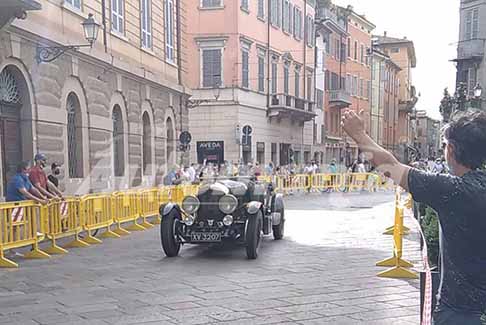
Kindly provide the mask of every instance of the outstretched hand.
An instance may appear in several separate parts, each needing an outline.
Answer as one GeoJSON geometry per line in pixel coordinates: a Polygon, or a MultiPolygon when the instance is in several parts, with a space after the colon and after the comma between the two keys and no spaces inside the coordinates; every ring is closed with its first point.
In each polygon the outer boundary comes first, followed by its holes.
{"type": "Polygon", "coordinates": [[[364,136],[366,135],[364,122],[362,118],[363,114],[363,111],[360,111],[359,115],[352,110],[346,109],[343,114],[342,117],[341,125],[346,133],[357,142],[364,136]]]}

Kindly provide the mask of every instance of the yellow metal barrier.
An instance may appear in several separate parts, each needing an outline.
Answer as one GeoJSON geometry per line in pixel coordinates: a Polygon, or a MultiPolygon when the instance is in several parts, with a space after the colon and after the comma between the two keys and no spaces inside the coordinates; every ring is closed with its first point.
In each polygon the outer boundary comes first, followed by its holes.
{"type": "Polygon", "coordinates": [[[342,174],[315,174],[311,176],[311,188],[313,189],[317,189],[321,190],[330,189],[338,190],[341,186],[342,180],[343,179],[342,174]]]}
{"type": "Polygon", "coordinates": [[[141,231],[146,229],[145,227],[137,223],[137,221],[141,214],[140,211],[140,194],[136,191],[127,191],[125,192],[116,192],[112,194],[113,219],[116,224],[116,228],[113,232],[121,236],[127,235],[132,231],[141,231]],[[127,222],[133,222],[128,227],[122,228],[122,224],[127,222]]]}
{"type": "Polygon", "coordinates": [[[79,238],[79,234],[83,228],[82,214],[80,212],[80,200],[77,198],[64,198],[66,199],[50,201],[47,205],[42,206],[42,232],[47,235],[51,242],[51,246],[45,250],[49,254],[64,254],[68,251],[57,245],[56,240],[68,236],[74,236],[74,240],[67,244],[65,247],[87,247],[90,245],[79,238]]]}
{"type": "Polygon", "coordinates": [[[140,192],[140,214],[143,219],[142,226],[146,228],[152,228],[154,225],[146,220],[150,217],[156,216],[156,223],[160,223],[159,216],[158,218],[159,212],[160,201],[159,196],[159,190],[155,188],[156,189],[144,190],[140,192]]]}
{"type": "Polygon", "coordinates": [[[390,267],[391,268],[378,274],[379,277],[398,278],[405,278],[416,279],[418,278],[417,274],[407,269],[408,268],[413,267],[413,264],[403,259],[402,260],[403,246],[404,225],[403,227],[404,211],[405,207],[402,205],[399,190],[397,190],[395,206],[395,220],[393,236],[394,246],[393,257],[384,260],[376,263],[377,266],[390,267]]]}
{"type": "Polygon", "coordinates": [[[23,201],[19,202],[0,203],[0,267],[18,267],[18,264],[8,259],[4,255],[4,251],[11,249],[32,245],[32,250],[24,255],[25,258],[50,258],[48,254],[39,249],[39,243],[42,238],[39,233],[38,223],[41,218],[41,206],[32,201],[23,201]]]}
{"type": "Polygon", "coordinates": [[[94,194],[81,197],[81,212],[83,215],[83,220],[84,222],[83,229],[87,231],[87,236],[82,240],[90,244],[100,244],[102,241],[92,236],[90,231],[105,228],[105,232],[100,235],[101,238],[119,238],[120,235],[112,231],[110,227],[113,223],[111,195],[105,194],[94,194]]]}
{"type": "Polygon", "coordinates": [[[170,202],[172,202],[178,204],[182,204],[182,201],[184,197],[184,191],[183,187],[178,185],[179,186],[172,186],[170,190],[170,202]]]}

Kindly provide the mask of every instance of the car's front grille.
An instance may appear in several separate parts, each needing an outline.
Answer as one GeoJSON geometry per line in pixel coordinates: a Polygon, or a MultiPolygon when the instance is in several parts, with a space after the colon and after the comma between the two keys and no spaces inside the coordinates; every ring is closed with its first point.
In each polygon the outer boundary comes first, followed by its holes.
{"type": "Polygon", "coordinates": [[[224,215],[219,209],[219,200],[223,195],[216,195],[213,191],[209,190],[208,191],[198,196],[200,203],[201,204],[197,214],[197,220],[206,220],[211,219],[217,221],[223,220],[224,215]]]}

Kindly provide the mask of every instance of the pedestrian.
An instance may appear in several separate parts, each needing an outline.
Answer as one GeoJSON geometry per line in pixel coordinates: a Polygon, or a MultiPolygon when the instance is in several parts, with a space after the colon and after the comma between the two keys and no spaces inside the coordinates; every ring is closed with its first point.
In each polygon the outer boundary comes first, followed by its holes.
{"type": "Polygon", "coordinates": [[[379,146],[366,134],[363,121],[354,111],[346,110],[343,115],[342,125],[345,131],[355,140],[358,145],[372,160],[375,166],[390,175],[395,182],[411,193],[415,201],[425,204],[437,211],[440,225],[441,279],[438,297],[438,304],[433,316],[435,325],[480,325],[486,316],[486,242],[486,218],[484,212],[486,208],[486,173],[484,169],[486,162],[486,113],[482,112],[468,113],[453,119],[444,129],[445,158],[451,174],[428,173],[400,163],[392,154],[379,146]]]}
{"type": "Polygon", "coordinates": [[[191,183],[194,183],[196,180],[196,170],[194,162],[193,164],[192,162],[189,168],[188,167],[189,178],[191,183]]]}
{"type": "Polygon", "coordinates": [[[30,181],[28,172],[29,168],[29,162],[24,161],[17,164],[16,174],[12,177],[8,183],[7,187],[6,196],[6,201],[10,202],[28,200],[32,200],[42,204],[47,204],[47,198],[35,188],[30,181]]]}
{"type": "Polygon", "coordinates": [[[45,172],[44,169],[47,163],[47,156],[42,153],[37,153],[34,158],[34,165],[29,171],[29,178],[32,184],[41,194],[49,199],[62,198],[62,193],[58,190],[56,186],[49,181],[45,172]]]}
{"type": "Polygon", "coordinates": [[[59,163],[55,162],[51,164],[51,172],[48,177],[48,179],[58,190],[59,188],[59,176],[61,171],[60,169],[61,165],[59,163]]]}

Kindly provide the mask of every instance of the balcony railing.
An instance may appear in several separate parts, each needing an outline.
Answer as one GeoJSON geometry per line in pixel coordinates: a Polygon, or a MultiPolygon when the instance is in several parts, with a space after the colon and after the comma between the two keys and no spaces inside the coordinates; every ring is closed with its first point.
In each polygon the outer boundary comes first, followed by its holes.
{"type": "Polygon", "coordinates": [[[462,41],[459,43],[457,51],[457,60],[477,59],[481,59],[484,57],[485,45],[485,40],[475,39],[474,40],[462,41]]]}
{"type": "Polygon", "coordinates": [[[332,9],[324,7],[319,7],[316,12],[316,20],[323,20],[323,21],[327,20],[332,22],[337,25],[344,30],[346,30],[346,21],[338,16],[336,9],[332,9]]]}
{"type": "Polygon", "coordinates": [[[337,106],[340,108],[344,108],[350,106],[352,103],[351,96],[346,90],[342,89],[338,90],[330,90],[329,93],[329,101],[332,107],[333,106],[337,106]]]}
{"type": "Polygon", "coordinates": [[[272,95],[270,103],[270,111],[273,111],[272,115],[288,115],[294,118],[299,119],[305,121],[310,121],[315,116],[314,109],[315,106],[313,102],[300,98],[285,94],[276,94],[272,95]]]}

